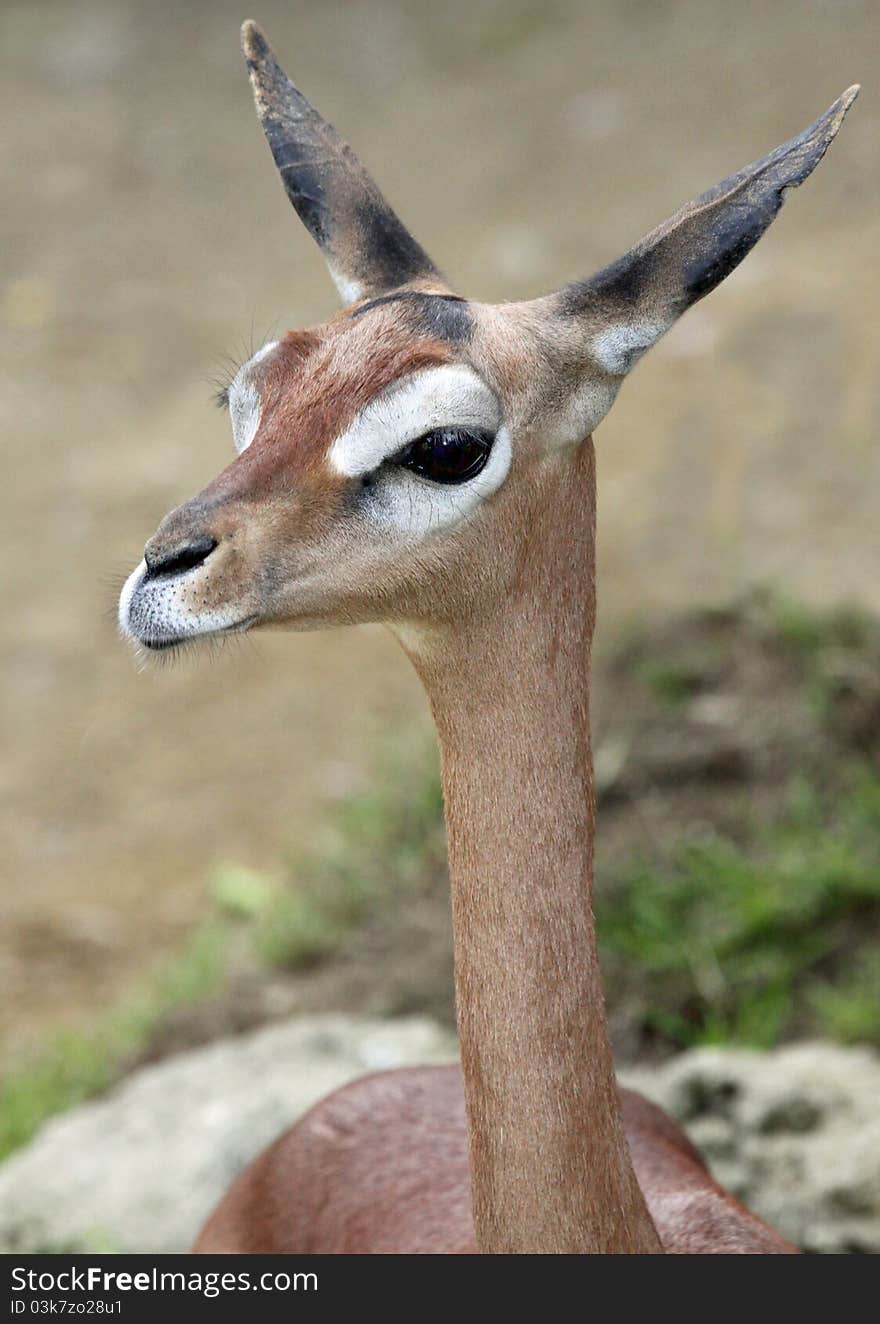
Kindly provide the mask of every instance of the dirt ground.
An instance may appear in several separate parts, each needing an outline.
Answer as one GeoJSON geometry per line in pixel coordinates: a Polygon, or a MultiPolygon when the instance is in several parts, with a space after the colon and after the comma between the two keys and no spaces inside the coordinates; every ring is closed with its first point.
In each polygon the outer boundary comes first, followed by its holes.
{"type": "MultiPolygon", "coordinates": [[[[270,869],[336,797],[371,777],[377,732],[424,732],[428,716],[415,679],[381,630],[258,640],[216,660],[138,673],[113,631],[115,589],[162,515],[208,480],[230,455],[226,423],[209,402],[218,361],[269,331],[320,320],[335,304],[320,260],[285,202],[255,121],[238,48],[239,3],[55,2],[0,5],[3,182],[0,369],[8,479],[0,488],[3,579],[0,939],[0,1032],[12,1048],[109,1003],[182,935],[200,912],[211,865],[225,859],[270,869]]],[[[814,603],[852,597],[880,610],[878,242],[880,238],[880,12],[874,2],[649,0],[452,0],[441,7],[395,0],[310,4],[262,0],[255,13],[302,87],[351,139],[421,240],[464,291],[486,299],[537,294],[605,263],[690,196],[800,129],[855,79],[865,90],[832,153],[741,270],[648,356],[599,433],[601,648],[625,619],[772,579],[814,603]]]]}

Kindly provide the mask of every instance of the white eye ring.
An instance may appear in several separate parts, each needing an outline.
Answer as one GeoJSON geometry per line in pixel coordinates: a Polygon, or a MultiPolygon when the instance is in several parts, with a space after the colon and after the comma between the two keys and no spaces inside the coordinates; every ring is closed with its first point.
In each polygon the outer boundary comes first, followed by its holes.
{"type": "Polygon", "coordinates": [[[245,364],[239,369],[227,392],[227,399],[235,451],[240,455],[251,445],[259,429],[262,411],[262,402],[260,394],[251,376],[253,367],[268,356],[280,342],[274,341],[266,344],[245,364]]]}
{"type": "Polygon", "coordinates": [[[253,384],[248,383],[233,391],[230,387],[229,398],[229,412],[235,451],[240,455],[250,446],[256,435],[261,421],[262,405],[260,395],[253,384]]]}
{"type": "Polygon", "coordinates": [[[362,510],[365,517],[385,532],[393,531],[408,538],[425,538],[472,519],[483,505],[500,487],[508,474],[511,460],[511,445],[509,431],[503,425],[497,432],[484,467],[473,477],[461,483],[444,483],[433,481],[403,466],[392,463],[384,463],[371,481],[364,479],[362,510]]]}
{"type": "Polygon", "coordinates": [[[331,469],[345,477],[362,477],[378,469],[412,442],[436,429],[459,428],[495,433],[501,424],[501,409],[496,396],[474,370],[462,364],[447,364],[422,370],[393,383],[362,408],[351,424],[332,444],[328,458],[331,469]]]}
{"type": "Polygon", "coordinates": [[[500,403],[486,382],[471,368],[463,364],[446,364],[422,370],[397,381],[367,404],[329,449],[328,463],[335,473],[364,481],[364,516],[381,528],[411,537],[425,537],[468,519],[501,486],[510,468],[511,444],[508,430],[503,426],[500,403]],[[494,436],[485,465],[468,480],[457,483],[437,482],[393,461],[413,443],[435,431],[446,429],[467,431],[494,436]]]}

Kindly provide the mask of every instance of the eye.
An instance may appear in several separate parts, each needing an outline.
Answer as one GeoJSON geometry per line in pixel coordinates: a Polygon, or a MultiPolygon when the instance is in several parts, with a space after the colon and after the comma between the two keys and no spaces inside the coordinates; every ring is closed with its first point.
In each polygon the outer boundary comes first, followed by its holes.
{"type": "Polygon", "coordinates": [[[413,442],[390,462],[406,468],[434,482],[446,484],[460,484],[474,477],[484,468],[491,450],[493,434],[483,430],[448,427],[434,430],[413,442]]]}

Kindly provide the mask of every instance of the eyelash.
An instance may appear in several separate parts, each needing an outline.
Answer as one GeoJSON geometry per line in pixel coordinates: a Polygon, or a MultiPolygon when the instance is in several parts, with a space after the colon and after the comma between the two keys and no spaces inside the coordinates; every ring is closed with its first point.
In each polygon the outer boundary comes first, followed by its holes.
{"type": "Polygon", "coordinates": [[[218,362],[217,370],[209,380],[214,389],[212,393],[212,401],[219,410],[229,410],[229,397],[230,389],[241,368],[241,361],[232,355],[224,355],[218,362]]]}
{"type": "Polygon", "coordinates": [[[229,391],[240,371],[241,367],[253,357],[258,346],[252,333],[250,337],[242,340],[233,352],[220,355],[216,361],[216,369],[209,381],[214,388],[211,398],[218,409],[229,411],[229,391]]]}

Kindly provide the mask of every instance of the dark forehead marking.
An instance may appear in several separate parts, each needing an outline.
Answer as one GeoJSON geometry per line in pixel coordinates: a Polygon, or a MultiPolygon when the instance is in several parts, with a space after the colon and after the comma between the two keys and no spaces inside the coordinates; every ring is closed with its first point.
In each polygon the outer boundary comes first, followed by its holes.
{"type": "Polygon", "coordinates": [[[415,290],[400,290],[374,298],[356,309],[350,314],[353,319],[378,306],[392,302],[410,300],[416,301],[435,300],[457,303],[466,303],[465,299],[461,296],[445,293],[431,293],[415,290]]]}
{"type": "Polygon", "coordinates": [[[354,310],[350,315],[353,320],[378,306],[394,302],[406,302],[411,306],[418,320],[419,329],[432,336],[457,344],[465,343],[470,337],[473,327],[473,319],[466,300],[460,296],[449,294],[433,294],[411,290],[396,292],[378,297],[354,310]]]}

